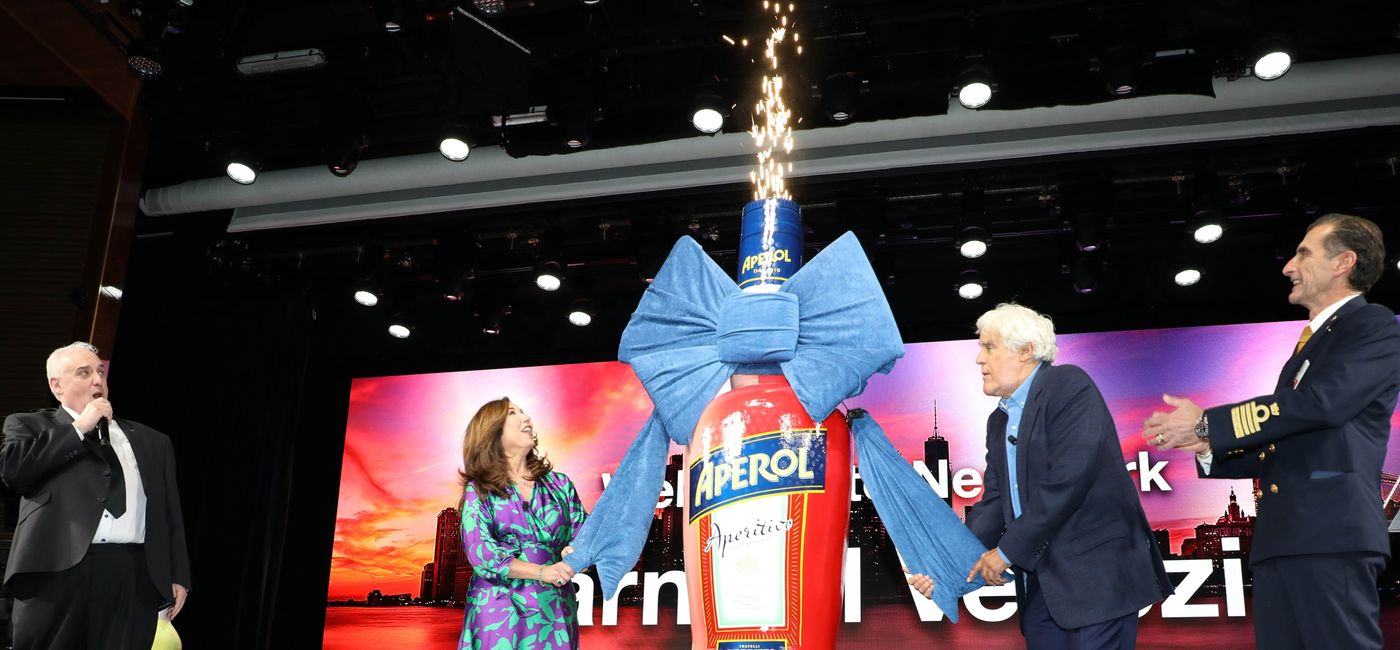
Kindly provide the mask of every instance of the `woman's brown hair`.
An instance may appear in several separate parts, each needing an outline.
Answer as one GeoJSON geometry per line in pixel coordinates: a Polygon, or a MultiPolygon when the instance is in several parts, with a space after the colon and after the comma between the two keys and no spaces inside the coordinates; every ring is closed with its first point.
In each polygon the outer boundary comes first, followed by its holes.
{"type": "MultiPolygon", "coordinates": [[[[512,482],[507,461],[501,442],[504,422],[512,405],[507,396],[484,404],[471,419],[465,431],[463,441],[463,469],[459,471],[460,484],[465,488],[470,482],[479,491],[498,497],[506,497],[507,488],[512,482]]],[[[552,469],[551,464],[534,449],[529,451],[525,460],[526,470],[531,480],[538,480],[552,469]]]]}

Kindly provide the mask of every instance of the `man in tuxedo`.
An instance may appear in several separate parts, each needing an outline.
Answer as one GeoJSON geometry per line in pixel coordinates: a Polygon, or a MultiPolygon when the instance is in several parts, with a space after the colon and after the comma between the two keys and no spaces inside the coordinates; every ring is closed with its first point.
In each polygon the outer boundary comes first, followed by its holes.
{"type": "MultiPolygon", "coordinates": [[[[991,586],[1006,583],[1005,570],[1014,567],[1021,630],[1029,650],[1128,650],[1135,647],[1139,610],[1174,592],[1132,480],[1128,475],[1112,416],[1094,382],[1082,369],[1071,365],[1051,365],[1058,353],[1051,319],[1020,305],[1002,304],[977,320],[984,394],[1002,398],[988,419],[985,493],[966,518],[968,527],[989,549],[973,566],[968,579],[979,573],[991,586]]],[[[925,576],[916,576],[909,582],[927,595],[933,586],[925,576]]]]}
{"type": "Polygon", "coordinates": [[[1381,474],[1400,383],[1400,326],[1392,312],[1361,297],[1383,274],[1385,255],[1382,234],[1373,222],[1352,215],[1328,214],[1314,222],[1282,271],[1291,284],[1288,302],[1307,308],[1310,321],[1280,374],[1273,393],[1204,410],[1191,400],[1164,395],[1172,411],[1155,413],[1144,422],[1143,437],[1160,449],[1178,448],[1196,451],[1200,477],[1258,479],[1258,510],[1251,557],[1256,645],[1269,649],[1318,648],[1381,649],[1384,644],[1380,628],[1377,578],[1389,558],[1390,548],[1380,489],[1381,474]]]}
{"type": "Polygon", "coordinates": [[[48,383],[61,408],[9,415],[4,422],[0,454],[0,481],[22,497],[4,580],[16,600],[13,614],[15,650],[148,650],[152,645],[158,613],[168,607],[173,618],[183,607],[191,580],[175,474],[173,447],[168,437],[139,423],[113,417],[103,366],[94,346],[76,342],[52,352],[47,363],[48,383]]]}

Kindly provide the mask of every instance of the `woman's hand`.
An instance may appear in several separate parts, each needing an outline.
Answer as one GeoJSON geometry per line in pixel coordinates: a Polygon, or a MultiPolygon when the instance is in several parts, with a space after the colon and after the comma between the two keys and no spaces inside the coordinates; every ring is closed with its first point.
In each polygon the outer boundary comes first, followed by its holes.
{"type": "Polygon", "coordinates": [[[574,569],[564,562],[558,562],[553,564],[544,566],[541,575],[541,583],[561,587],[570,582],[574,575],[574,569]]]}

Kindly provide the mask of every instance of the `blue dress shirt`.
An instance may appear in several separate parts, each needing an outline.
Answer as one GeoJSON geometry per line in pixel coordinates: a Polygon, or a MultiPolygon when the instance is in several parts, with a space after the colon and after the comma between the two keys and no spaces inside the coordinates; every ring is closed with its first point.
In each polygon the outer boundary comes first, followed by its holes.
{"type": "MultiPolygon", "coordinates": [[[[1038,363],[1030,374],[1010,396],[1002,398],[997,407],[1008,414],[1004,442],[1007,460],[1007,473],[1010,498],[1014,517],[1019,517],[1021,513],[1017,472],[1017,447],[1010,442],[1011,436],[1016,436],[1019,440],[1019,426],[1029,392],[1040,366],[1038,363]]],[[[1011,562],[998,547],[998,553],[1005,562],[1011,562]]]]}

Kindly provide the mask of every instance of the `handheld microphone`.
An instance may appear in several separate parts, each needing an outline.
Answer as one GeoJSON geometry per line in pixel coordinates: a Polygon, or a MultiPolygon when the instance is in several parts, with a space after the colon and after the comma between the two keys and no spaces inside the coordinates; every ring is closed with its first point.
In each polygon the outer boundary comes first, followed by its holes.
{"type": "Polygon", "coordinates": [[[108,418],[102,416],[97,423],[95,428],[99,434],[99,439],[103,444],[107,444],[110,439],[108,430],[109,428],[108,418]]]}
{"type": "MultiPolygon", "coordinates": [[[[1018,439],[1016,435],[1012,434],[1007,436],[1007,440],[1011,445],[1016,446],[1018,439]]],[[[105,425],[105,418],[103,422],[105,425]]]]}

